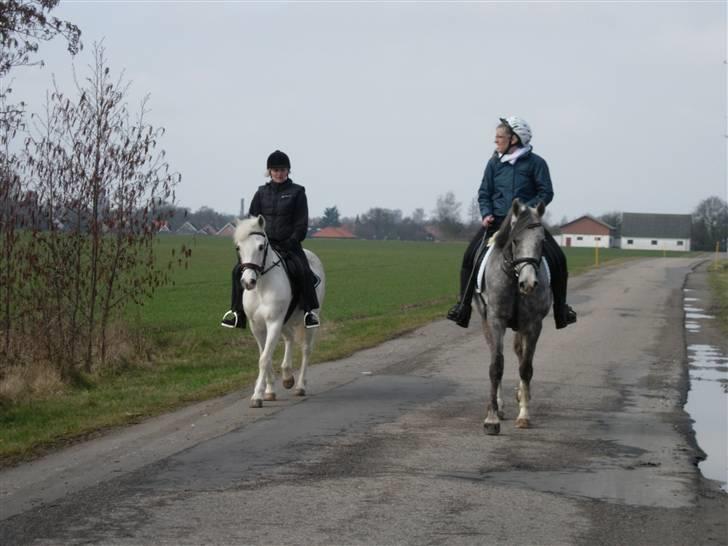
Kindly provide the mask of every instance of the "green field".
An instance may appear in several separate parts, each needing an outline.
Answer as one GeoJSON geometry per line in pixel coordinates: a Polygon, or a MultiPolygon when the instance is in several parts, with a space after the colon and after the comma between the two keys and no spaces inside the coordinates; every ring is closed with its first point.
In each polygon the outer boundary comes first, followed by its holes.
{"type": "MultiPolygon", "coordinates": [[[[125,424],[199,400],[241,389],[257,374],[257,347],[249,331],[221,329],[218,322],[229,305],[231,271],[235,257],[231,240],[211,237],[186,238],[171,236],[158,239],[158,252],[165,257],[184,243],[193,248],[189,268],[174,271],[174,284],[159,290],[151,302],[128,313],[129,329],[147,354],[142,361],[129,363],[89,379],[88,384],[41,400],[25,401],[0,408],[0,463],[7,464],[106,428],[125,424]]],[[[389,241],[312,241],[304,245],[319,255],[327,272],[327,290],[318,342],[313,355],[313,362],[335,359],[376,344],[440,317],[456,299],[460,263],[466,243],[437,243],[389,241]]],[[[571,249],[567,250],[571,276],[594,266],[594,249],[571,249]]],[[[602,265],[642,256],[662,257],[662,252],[609,250],[600,252],[602,265]]]]}

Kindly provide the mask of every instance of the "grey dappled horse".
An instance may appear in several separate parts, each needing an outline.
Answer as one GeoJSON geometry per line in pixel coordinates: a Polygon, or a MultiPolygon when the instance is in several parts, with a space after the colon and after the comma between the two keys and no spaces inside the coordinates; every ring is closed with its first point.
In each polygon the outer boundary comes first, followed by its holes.
{"type": "Polygon", "coordinates": [[[528,207],[516,199],[498,231],[494,236],[485,274],[485,308],[479,297],[474,298],[483,321],[484,334],[491,351],[490,369],[491,393],[484,425],[487,434],[496,434],[500,433],[500,419],[503,418],[501,388],[504,366],[503,339],[509,320],[516,308],[518,330],[515,334],[514,349],[519,361],[520,382],[517,395],[520,409],[516,424],[517,428],[529,428],[528,402],[530,398],[530,383],[533,373],[533,358],[542,327],[542,320],[548,314],[552,301],[547,271],[541,266],[542,250],[545,235],[541,221],[545,208],[542,202],[535,208],[528,207]]]}

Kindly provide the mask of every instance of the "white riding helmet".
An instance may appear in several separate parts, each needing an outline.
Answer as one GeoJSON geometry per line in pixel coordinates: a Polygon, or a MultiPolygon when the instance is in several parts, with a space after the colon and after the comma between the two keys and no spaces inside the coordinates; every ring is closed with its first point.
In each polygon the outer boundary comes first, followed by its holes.
{"type": "Polygon", "coordinates": [[[500,121],[511,128],[512,132],[518,136],[523,146],[527,146],[532,138],[531,128],[525,120],[516,116],[511,116],[504,118],[500,118],[500,121]]]}

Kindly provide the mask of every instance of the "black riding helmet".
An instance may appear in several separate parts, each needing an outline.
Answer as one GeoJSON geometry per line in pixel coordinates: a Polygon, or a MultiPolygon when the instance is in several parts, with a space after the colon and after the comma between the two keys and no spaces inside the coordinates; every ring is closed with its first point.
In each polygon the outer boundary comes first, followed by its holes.
{"type": "Polygon", "coordinates": [[[267,169],[276,168],[286,168],[290,170],[291,166],[289,157],[283,152],[279,150],[277,150],[270,154],[267,160],[267,169]]]}

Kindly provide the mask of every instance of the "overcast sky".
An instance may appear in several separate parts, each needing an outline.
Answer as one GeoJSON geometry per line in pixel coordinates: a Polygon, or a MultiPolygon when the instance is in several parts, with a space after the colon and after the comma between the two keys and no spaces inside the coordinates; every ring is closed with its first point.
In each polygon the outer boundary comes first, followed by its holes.
{"type": "Polygon", "coordinates": [[[553,219],[610,211],[690,213],[702,199],[714,194],[726,199],[726,2],[647,3],[643,2],[455,3],[389,3],[77,2],[65,1],[53,13],[80,26],[85,50],[72,61],[60,41],[40,46],[46,67],[15,70],[14,95],[38,107],[54,73],[61,86],[70,89],[71,64],[82,72],[90,59],[93,42],[103,39],[112,71],[124,69],[132,84],[134,103],[146,92],[151,93],[151,121],[168,129],[161,145],[183,180],[177,191],[179,204],[196,209],[204,205],[229,213],[238,213],[240,197],[249,201],[264,177],[266,155],[278,148],[290,154],[294,181],[306,186],[311,216],[320,216],[326,206],[337,205],[343,216],[353,216],[375,206],[399,209],[407,216],[417,207],[432,212],[438,196],[453,190],[466,214],[493,149],[494,129],[500,116],[517,114],[532,124],[534,149],[550,166],[556,196],[549,208],[553,219]]]}

